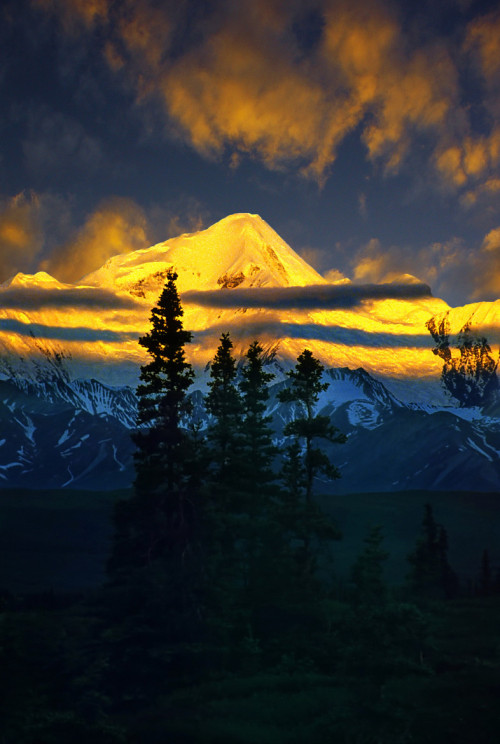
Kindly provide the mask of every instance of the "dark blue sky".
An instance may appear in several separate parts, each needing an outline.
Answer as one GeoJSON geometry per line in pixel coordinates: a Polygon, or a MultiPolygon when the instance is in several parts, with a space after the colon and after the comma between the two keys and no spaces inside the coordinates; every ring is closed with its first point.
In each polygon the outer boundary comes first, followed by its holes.
{"type": "Polygon", "coordinates": [[[61,280],[73,281],[103,263],[112,253],[133,250],[184,232],[203,228],[235,211],[258,213],[321,273],[334,269],[360,283],[387,281],[402,273],[415,274],[452,305],[500,297],[500,15],[491,3],[462,0],[411,3],[325,0],[232,0],[156,2],[152,0],[7,0],[0,9],[1,92],[0,147],[0,281],[19,271],[47,270],[61,280]]]}

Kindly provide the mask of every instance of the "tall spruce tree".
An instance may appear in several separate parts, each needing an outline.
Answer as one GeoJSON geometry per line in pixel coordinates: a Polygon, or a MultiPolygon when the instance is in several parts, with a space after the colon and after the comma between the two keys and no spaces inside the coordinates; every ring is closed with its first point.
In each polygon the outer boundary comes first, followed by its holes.
{"type": "Polygon", "coordinates": [[[248,349],[245,358],[245,363],[241,370],[241,380],[239,384],[243,409],[243,415],[241,423],[241,468],[242,484],[245,490],[256,499],[264,499],[269,492],[276,477],[272,470],[272,463],[278,449],[273,443],[273,432],[270,425],[271,417],[265,415],[267,402],[269,398],[268,385],[275,378],[273,374],[264,370],[263,350],[258,341],[254,341],[248,349]]]}
{"type": "Polygon", "coordinates": [[[185,420],[192,409],[187,394],[195,374],[186,359],[184,346],[191,341],[191,334],[182,327],[183,312],[176,286],[177,273],[170,269],[161,297],[151,314],[151,330],[138,341],[147,351],[152,360],[141,368],[137,428],[134,433],[136,476],[132,498],[118,503],[115,515],[115,536],[112,555],[108,567],[111,580],[106,597],[109,629],[108,636],[110,658],[109,677],[116,696],[127,700],[144,701],[165,691],[174,679],[189,678],[198,662],[195,647],[205,635],[203,618],[205,577],[200,547],[200,522],[203,518],[194,466],[192,440],[185,420]]]}
{"type": "Polygon", "coordinates": [[[192,340],[192,334],[183,328],[182,319],[183,312],[176,286],[177,275],[171,268],[167,275],[167,281],[156,307],[151,311],[151,331],[139,339],[139,344],[147,350],[151,358],[149,363],[141,367],[140,383],[137,389],[138,407],[137,427],[133,435],[136,451],[134,456],[136,472],[133,498],[128,502],[124,502],[117,514],[117,533],[111,566],[129,562],[133,565],[144,565],[163,555],[170,553],[182,553],[191,539],[194,519],[192,495],[189,490],[192,471],[190,465],[192,456],[188,431],[182,423],[192,408],[186,393],[193,382],[194,370],[186,360],[184,346],[192,340]]]}
{"type": "Polygon", "coordinates": [[[207,429],[207,445],[209,464],[205,489],[205,499],[207,507],[207,556],[206,565],[209,578],[209,588],[207,596],[208,617],[212,641],[216,647],[225,649],[224,655],[232,656],[240,652],[236,650],[239,640],[245,635],[249,619],[249,610],[245,588],[248,577],[248,541],[249,522],[240,489],[241,483],[241,421],[243,413],[243,406],[237,383],[237,366],[232,353],[233,345],[228,333],[224,333],[210,367],[209,389],[205,399],[205,407],[211,417],[207,429]]]}
{"type": "Polygon", "coordinates": [[[238,458],[240,454],[241,443],[240,438],[240,427],[243,410],[241,396],[236,383],[236,362],[232,354],[233,345],[229,333],[222,333],[220,343],[210,367],[209,391],[205,398],[205,405],[207,412],[213,417],[208,427],[207,434],[212,460],[212,478],[217,483],[219,488],[226,489],[230,488],[238,476],[238,458]]]}
{"type": "Polygon", "coordinates": [[[315,440],[320,439],[334,443],[342,443],[346,441],[345,435],[332,425],[328,417],[317,415],[315,410],[320,394],[328,388],[328,383],[321,381],[324,369],[320,362],[315,358],[310,350],[306,349],[299,355],[295,368],[287,373],[291,381],[290,385],[279,393],[279,401],[286,402],[299,403],[304,413],[287,424],[284,430],[285,435],[294,437],[304,442],[305,446],[304,466],[306,475],[305,494],[307,503],[311,501],[314,477],[321,473],[332,479],[340,478],[340,473],[323,451],[314,445],[315,440]]]}
{"type": "Polygon", "coordinates": [[[327,516],[312,497],[314,477],[321,473],[330,478],[337,478],[341,476],[328,457],[314,442],[318,439],[338,443],[345,442],[345,437],[331,423],[328,417],[317,415],[316,408],[320,393],[328,388],[328,383],[322,383],[323,367],[310,350],[305,349],[299,356],[295,368],[287,373],[291,381],[289,386],[281,391],[278,397],[283,402],[295,403],[298,416],[284,427],[285,435],[293,437],[293,443],[286,448],[281,471],[282,486],[276,499],[275,516],[288,540],[288,544],[294,559],[296,577],[308,583],[315,572],[319,558],[318,541],[325,543],[339,539],[341,535],[336,525],[327,516]]]}

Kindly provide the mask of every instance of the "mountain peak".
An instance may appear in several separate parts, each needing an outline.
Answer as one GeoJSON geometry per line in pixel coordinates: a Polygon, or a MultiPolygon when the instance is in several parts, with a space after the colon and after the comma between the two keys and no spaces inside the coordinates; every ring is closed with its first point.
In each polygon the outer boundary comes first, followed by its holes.
{"type": "Polygon", "coordinates": [[[308,264],[257,214],[237,213],[224,218],[206,229],[193,233],[187,233],[142,250],[113,257],[102,267],[83,279],[83,283],[121,289],[140,297],[157,296],[170,266],[178,272],[178,291],[229,289],[237,287],[280,287],[325,284],[326,280],[308,264]]]}
{"type": "Polygon", "coordinates": [[[30,288],[37,287],[52,288],[64,286],[54,277],[43,271],[40,271],[34,274],[26,274],[19,272],[1,285],[0,286],[5,289],[10,288],[30,288]]]}

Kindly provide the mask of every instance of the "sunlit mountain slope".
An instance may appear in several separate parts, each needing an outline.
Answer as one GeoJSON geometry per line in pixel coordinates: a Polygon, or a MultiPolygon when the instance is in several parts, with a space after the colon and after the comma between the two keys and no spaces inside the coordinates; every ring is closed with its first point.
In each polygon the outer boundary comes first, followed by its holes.
{"type": "Polygon", "coordinates": [[[450,310],[445,302],[429,295],[382,299],[378,297],[349,303],[344,300],[315,306],[315,296],[332,287],[257,215],[237,214],[228,217],[205,230],[175,238],[143,250],[116,256],[74,285],[65,285],[41,272],[33,276],[18,275],[0,288],[0,363],[4,378],[17,369],[27,375],[26,360],[31,360],[30,376],[37,377],[40,366],[60,359],[71,378],[94,377],[110,384],[133,384],[144,355],[136,339],[149,328],[149,312],[159,297],[169,266],[178,271],[178,284],[185,310],[185,326],[194,332],[194,341],[187,351],[193,364],[202,369],[212,356],[221,332],[230,331],[239,353],[255,338],[259,338],[278,363],[289,365],[305,346],[310,347],[326,366],[362,367],[393,385],[401,395],[401,386],[414,388],[414,381],[438,380],[442,362],[432,353],[434,342],[425,324],[432,317],[450,310]],[[294,290],[297,301],[269,305],[266,300],[276,292],[294,290]],[[254,292],[267,292],[260,306],[248,306],[247,299],[254,292]],[[223,298],[227,306],[217,307],[218,297],[223,298]],[[228,297],[238,298],[231,306],[228,297]],[[308,290],[305,298],[299,293],[308,290]]]}
{"type": "Polygon", "coordinates": [[[389,490],[395,488],[463,488],[494,491],[500,481],[500,397],[495,389],[500,321],[500,301],[451,308],[412,277],[398,276],[393,284],[359,287],[347,281],[330,284],[293,251],[258,215],[240,214],[225,218],[208,229],[172,239],[147,249],[114,257],[75,284],[63,284],[42,271],[32,276],[19,274],[0,286],[0,486],[105,488],[129,485],[133,478],[133,448],[129,434],[136,417],[135,387],[140,363],[146,360],[137,338],[149,329],[150,310],[157,302],[170,266],[178,272],[178,285],[185,312],[184,325],[194,333],[186,352],[198,371],[194,392],[196,408],[202,410],[200,389],[208,377],[206,363],[213,357],[221,332],[229,331],[239,354],[257,337],[265,347],[269,368],[276,374],[269,407],[279,439],[291,412],[277,399],[277,392],[286,382],[284,373],[306,346],[325,364],[329,388],[321,397],[320,408],[348,437],[347,443],[333,453],[343,473],[341,490],[389,490]]]}
{"type": "Polygon", "coordinates": [[[155,274],[165,270],[165,264],[174,265],[179,275],[178,288],[181,293],[190,290],[207,290],[240,287],[271,287],[302,286],[328,283],[284,242],[272,228],[257,215],[235,214],[221,220],[206,230],[177,237],[143,250],[111,258],[101,268],[85,277],[82,283],[118,290],[124,290],[140,297],[152,292],[156,298],[161,278],[155,274]]]}

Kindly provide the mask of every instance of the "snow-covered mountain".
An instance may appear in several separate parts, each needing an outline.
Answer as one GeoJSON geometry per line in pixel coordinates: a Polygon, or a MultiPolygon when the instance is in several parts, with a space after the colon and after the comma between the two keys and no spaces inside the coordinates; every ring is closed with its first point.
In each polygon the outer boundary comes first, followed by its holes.
{"type": "Polygon", "coordinates": [[[343,470],[342,489],[469,488],[494,491],[499,487],[500,415],[496,373],[500,339],[500,301],[451,308],[416,281],[403,278],[391,285],[358,287],[345,280],[332,284],[316,272],[257,215],[239,214],[227,217],[206,230],[180,236],[143,250],[116,256],[75,284],[63,284],[42,271],[34,275],[19,274],[0,286],[0,486],[119,487],[132,479],[132,449],[129,432],[136,415],[135,385],[145,353],[136,341],[149,327],[149,313],[160,295],[168,269],[174,266],[185,312],[184,323],[194,337],[186,352],[199,373],[194,392],[199,397],[207,378],[206,365],[214,354],[221,332],[230,331],[238,355],[257,337],[264,346],[269,367],[277,375],[270,407],[278,432],[290,413],[274,394],[285,381],[285,373],[306,346],[327,368],[328,387],[320,406],[348,436],[348,442],[334,453],[343,470]]]}
{"type": "MultiPolygon", "coordinates": [[[[334,484],[335,490],[345,492],[378,490],[433,489],[496,491],[500,482],[500,415],[486,416],[480,409],[446,408],[423,408],[402,403],[381,384],[362,369],[330,368],[324,374],[329,387],[321,396],[319,407],[347,437],[346,444],[333,446],[331,455],[342,471],[342,479],[334,484]]],[[[133,481],[133,450],[130,435],[136,413],[136,397],[130,388],[110,388],[97,381],[55,381],[36,384],[13,380],[0,382],[0,437],[0,487],[29,487],[115,488],[128,486],[133,481]]],[[[293,415],[293,406],[279,402],[277,394],[288,381],[282,380],[271,385],[269,407],[278,442],[283,440],[283,428],[293,415]]],[[[193,393],[197,414],[203,416],[202,393],[197,389],[193,393]]],[[[279,369],[271,363],[269,367],[279,373],[279,369]]]]}
{"type": "MultiPolygon", "coordinates": [[[[278,358],[290,364],[305,347],[310,345],[325,366],[361,367],[383,379],[389,387],[400,382],[400,396],[406,382],[416,391],[413,382],[427,383],[430,391],[440,374],[441,362],[432,352],[434,341],[424,325],[430,318],[449,309],[446,303],[424,291],[416,292],[413,284],[386,286],[382,292],[366,291],[347,283],[330,284],[313,269],[257,215],[240,214],[229,216],[204,231],[180,236],[147,249],[113,257],[104,266],[72,285],[64,285],[42,272],[32,276],[19,274],[0,288],[0,373],[8,377],[20,367],[20,375],[37,377],[39,366],[62,359],[71,379],[92,377],[111,385],[136,384],[138,366],[146,358],[136,339],[148,329],[150,310],[159,297],[168,268],[173,266],[178,273],[178,285],[185,311],[185,326],[194,332],[194,342],[187,351],[191,362],[201,370],[212,357],[222,331],[230,331],[239,352],[256,337],[278,358]],[[29,373],[27,360],[36,367],[29,373]]],[[[440,396],[440,387],[434,385],[434,394],[440,396]]]]}

